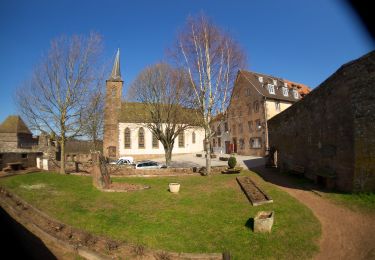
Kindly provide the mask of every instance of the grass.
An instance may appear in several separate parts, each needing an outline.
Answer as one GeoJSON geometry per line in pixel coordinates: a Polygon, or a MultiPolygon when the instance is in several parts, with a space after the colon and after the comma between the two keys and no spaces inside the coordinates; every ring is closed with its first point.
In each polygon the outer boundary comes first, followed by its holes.
{"type": "MultiPolygon", "coordinates": [[[[326,198],[336,203],[344,206],[356,211],[358,210],[364,213],[375,213],[375,193],[371,192],[348,193],[332,190],[333,191],[328,190],[324,190],[321,194],[326,198]]],[[[289,180],[294,183],[302,187],[310,187],[311,185],[315,185],[313,181],[301,176],[297,176],[287,173],[282,173],[290,176],[289,180]]]]}
{"type": "Polygon", "coordinates": [[[321,233],[320,224],[309,209],[287,194],[274,186],[264,182],[257,174],[247,171],[240,175],[250,175],[273,199],[275,203],[252,207],[236,182],[234,175],[218,175],[207,177],[196,176],[147,178],[117,178],[113,181],[151,185],[151,189],[142,191],[126,193],[108,193],[100,192],[92,186],[90,177],[40,173],[11,177],[0,179],[0,184],[13,191],[26,200],[53,217],[70,225],[119,240],[144,245],[151,248],[180,252],[230,252],[234,259],[287,259],[302,259],[311,258],[318,249],[317,241],[321,233]],[[271,234],[255,234],[251,229],[252,218],[259,210],[275,210],[275,221],[271,234]],[[182,184],[179,195],[168,193],[168,182],[178,182],[182,184]]]}
{"type": "Polygon", "coordinates": [[[358,210],[369,213],[375,213],[375,193],[326,193],[324,196],[338,203],[350,208],[354,210],[358,210]]]}

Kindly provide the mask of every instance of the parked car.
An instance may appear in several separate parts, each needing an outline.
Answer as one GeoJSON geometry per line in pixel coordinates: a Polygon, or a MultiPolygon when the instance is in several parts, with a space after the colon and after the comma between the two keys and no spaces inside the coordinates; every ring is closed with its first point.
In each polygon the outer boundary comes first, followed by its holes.
{"type": "Polygon", "coordinates": [[[166,165],[160,164],[158,162],[152,161],[140,161],[135,164],[135,169],[154,169],[167,168],[166,165]]]}
{"type": "Polygon", "coordinates": [[[134,160],[133,157],[129,156],[130,157],[120,157],[117,161],[113,162],[109,163],[111,164],[122,165],[129,165],[134,164],[134,160]]]}

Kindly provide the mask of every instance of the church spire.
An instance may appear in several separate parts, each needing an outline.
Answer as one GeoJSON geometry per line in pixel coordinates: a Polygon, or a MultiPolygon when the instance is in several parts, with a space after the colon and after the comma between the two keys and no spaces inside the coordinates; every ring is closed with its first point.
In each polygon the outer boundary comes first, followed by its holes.
{"type": "Polygon", "coordinates": [[[116,55],[112,71],[110,76],[108,80],[111,81],[122,81],[120,69],[120,51],[118,48],[116,55]]]}

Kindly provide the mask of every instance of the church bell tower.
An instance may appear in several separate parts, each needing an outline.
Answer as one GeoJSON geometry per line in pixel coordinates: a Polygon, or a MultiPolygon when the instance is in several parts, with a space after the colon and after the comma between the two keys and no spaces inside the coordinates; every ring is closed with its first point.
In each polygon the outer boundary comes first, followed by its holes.
{"type": "Polygon", "coordinates": [[[104,111],[104,124],[103,147],[103,152],[104,156],[113,159],[117,159],[119,156],[119,120],[121,109],[121,101],[122,93],[123,81],[121,77],[120,66],[120,52],[118,48],[116,55],[112,71],[110,76],[106,82],[105,108],[104,111]]]}

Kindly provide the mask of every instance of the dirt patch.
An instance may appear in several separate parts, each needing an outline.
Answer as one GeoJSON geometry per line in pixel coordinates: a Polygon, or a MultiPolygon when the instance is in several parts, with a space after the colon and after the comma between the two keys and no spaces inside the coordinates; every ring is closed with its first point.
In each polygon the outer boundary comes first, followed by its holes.
{"type": "Polygon", "coordinates": [[[108,190],[120,192],[129,192],[142,190],[151,188],[150,187],[150,186],[138,184],[121,183],[115,182],[114,184],[113,181],[110,185],[108,190]]]}
{"type": "Polygon", "coordinates": [[[46,187],[48,186],[44,183],[38,183],[40,184],[26,185],[21,185],[20,187],[24,189],[31,190],[36,190],[41,189],[46,187]]]}
{"type": "Polygon", "coordinates": [[[268,195],[253,182],[250,177],[246,176],[242,177],[237,177],[236,179],[242,189],[249,200],[253,206],[261,205],[267,203],[272,203],[273,201],[269,195],[268,195]]]}

